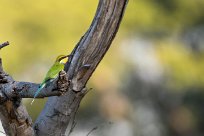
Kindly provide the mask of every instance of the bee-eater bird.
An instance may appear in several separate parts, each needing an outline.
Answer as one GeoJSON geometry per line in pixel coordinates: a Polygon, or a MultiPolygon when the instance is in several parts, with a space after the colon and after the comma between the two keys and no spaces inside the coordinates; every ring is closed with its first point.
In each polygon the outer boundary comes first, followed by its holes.
{"type": "Polygon", "coordinates": [[[70,56],[68,55],[59,55],[56,59],[55,63],[54,63],[47,73],[44,79],[40,85],[39,84],[38,90],[37,90],[31,103],[32,106],[32,104],[39,93],[46,85],[48,82],[52,82],[54,79],[58,77],[59,72],[63,70],[65,65],[65,63],[63,63],[63,60],[68,57],[70,56]]]}

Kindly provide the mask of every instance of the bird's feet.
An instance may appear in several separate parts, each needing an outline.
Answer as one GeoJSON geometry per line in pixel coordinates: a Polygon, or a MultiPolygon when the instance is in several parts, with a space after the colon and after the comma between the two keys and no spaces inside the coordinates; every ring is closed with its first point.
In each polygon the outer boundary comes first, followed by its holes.
{"type": "Polygon", "coordinates": [[[70,82],[69,83],[68,78],[66,73],[63,69],[61,72],[60,70],[59,77],[59,78],[57,82],[58,89],[60,92],[62,96],[67,90],[68,92],[68,89],[70,82]]]}

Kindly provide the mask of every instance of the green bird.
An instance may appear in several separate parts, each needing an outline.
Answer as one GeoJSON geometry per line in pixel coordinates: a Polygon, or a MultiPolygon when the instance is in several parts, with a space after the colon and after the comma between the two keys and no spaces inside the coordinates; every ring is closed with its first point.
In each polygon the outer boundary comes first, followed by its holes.
{"type": "Polygon", "coordinates": [[[63,63],[63,60],[68,57],[70,56],[68,55],[59,55],[56,59],[55,63],[54,63],[47,73],[46,76],[42,82],[39,86],[37,91],[36,92],[32,101],[31,104],[32,106],[32,104],[39,93],[46,85],[48,82],[52,82],[55,78],[57,78],[58,75],[60,71],[62,71],[64,69],[65,63],[63,63]]]}

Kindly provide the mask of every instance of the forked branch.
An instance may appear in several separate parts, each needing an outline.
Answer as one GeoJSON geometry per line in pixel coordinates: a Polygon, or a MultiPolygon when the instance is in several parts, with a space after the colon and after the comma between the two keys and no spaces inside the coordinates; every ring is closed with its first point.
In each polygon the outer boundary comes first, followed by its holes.
{"type": "Polygon", "coordinates": [[[73,125],[72,117],[75,117],[76,112],[83,97],[85,95],[83,91],[85,87],[87,82],[104,56],[108,50],[117,32],[121,22],[128,0],[99,0],[98,7],[94,18],[90,27],[73,50],[70,58],[66,65],[65,71],[67,72],[70,83],[69,89],[65,95],[58,97],[49,97],[45,107],[35,123],[36,134],[40,136],[49,135],[56,135],[56,136],[69,134],[70,129],[67,129],[69,125],[73,125]],[[83,67],[89,65],[85,70],[81,70],[83,67]]]}
{"type": "MultiPolygon", "coordinates": [[[[73,120],[77,112],[81,101],[87,92],[86,88],[86,84],[89,79],[104,56],[108,50],[117,32],[121,22],[128,0],[99,0],[98,7],[94,18],[90,27],[73,50],[69,59],[65,66],[66,78],[63,77],[62,83],[60,79],[55,81],[51,83],[50,87],[45,88],[39,96],[40,97],[55,95],[63,90],[64,95],[57,97],[49,97],[47,102],[43,110],[35,123],[33,129],[31,126],[32,122],[29,117],[25,108],[21,102],[21,97],[32,97],[38,85],[38,84],[23,82],[16,82],[9,76],[4,72],[2,67],[0,67],[0,97],[6,100],[0,106],[0,115],[6,134],[9,135],[31,136],[35,135],[40,136],[44,136],[48,135],[55,136],[67,135],[72,130],[68,129],[69,125],[73,126],[74,121],[73,120]],[[56,81],[58,85],[56,92],[53,92],[53,90],[56,86],[56,81]],[[13,96],[13,92],[17,92],[17,95],[13,96]],[[60,83],[61,89],[59,86],[60,83]]],[[[0,49],[6,46],[6,44],[1,44],[0,49]]]]}

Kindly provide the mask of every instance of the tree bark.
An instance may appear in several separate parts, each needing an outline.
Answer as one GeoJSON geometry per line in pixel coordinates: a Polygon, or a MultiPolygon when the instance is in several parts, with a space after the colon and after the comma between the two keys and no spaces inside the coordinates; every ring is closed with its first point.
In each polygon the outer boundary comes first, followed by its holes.
{"type": "MultiPolygon", "coordinates": [[[[34,136],[34,131],[32,127],[32,121],[26,109],[22,103],[21,100],[21,99],[17,94],[14,98],[13,96],[12,98],[13,94],[16,94],[14,88],[15,81],[9,75],[4,72],[2,66],[2,61],[0,57],[0,102],[1,100],[0,109],[0,117],[2,124],[3,127],[5,131],[6,135],[11,136],[34,136]]],[[[1,46],[4,47],[6,46],[1,46]]]]}
{"type": "MultiPolygon", "coordinates": [[[[0,115],[5,131],[7,135],[26,135],[33,136],[31,135],[46,136],[46,135],[53,136],[57,136],[68,135],[72,130],[75,124],[74,118],[79,107],[80,102],[87,92],[86,85],[87,82],[91,76],[109,48],[117,32],[125,10],[126,5],[128,0],[99,0],[98,7],[95,16],[89,29],[80,40],[72,52],[70,56],[68,61],[65,66],[65,70],[66,74],[59,74],[59,78],[58,78],[49,86],[45,87],[39,95],[39,97],[44,97],[53,96],[55,97],[49,97],[47,102],[43,110],[33,126],[33,129],[31,126],[32,122],[29,117],[25,108],[21,103],[21,98],[33,98],[35,91],[39,84],[24,82],[17,82],[12,80],[3,84],[0,83],[1,86],[0,91],[0,102],[2,103],[0,106],[0,115]],[[13,122],[9,119],[11,115],[10,111],[17,111],[20,106],[23,116],[23,124],[24,126],[21,133],[18,133],[15,128],[14,131],[10,125],[10,124],[14,122],[15,126],[22,125],[18,120],[18,112],[13,112],[15,113],[14,120],[12,117],[13,122]],[[6,103],[10,104],[12,108],[10,109],[5,105],[6,103]]],[[[0,76],[0,81],[4,81],[6,76],[2,73],[2,79],[0,76]]],[[[6,46],[2,43],[2,47],[6,46]]],[[[11,78],[10,76],[7,77],[11,78]]]]}
{"type": "Polygon", "coordinates": [[[59,136],[62,134],[67,134],[71,130],[67,130],[68,125],[71,124],[70,119],[75,115],[78,108],[81,100],[86,92],[87,91],[81,91],[85,87],[86,83],[109,48],[117,32],[122,18],[124,13],[127,2],[127,0],[100,0],[96,14],[94,19],[89,29],[81,39],[75,48],[71,55],[73,55],[67,64],[67,70],[68,77],[71,82],[68,92],[63,96],[57,97],[53,97],[49,98],[44,109],[41,114],[36,121],[35,126],[37,134],[41,136],[46,135],[54,135],[59,136]],[[91,66],[85,70],[82,68],[87,65],[91,66]]]}

